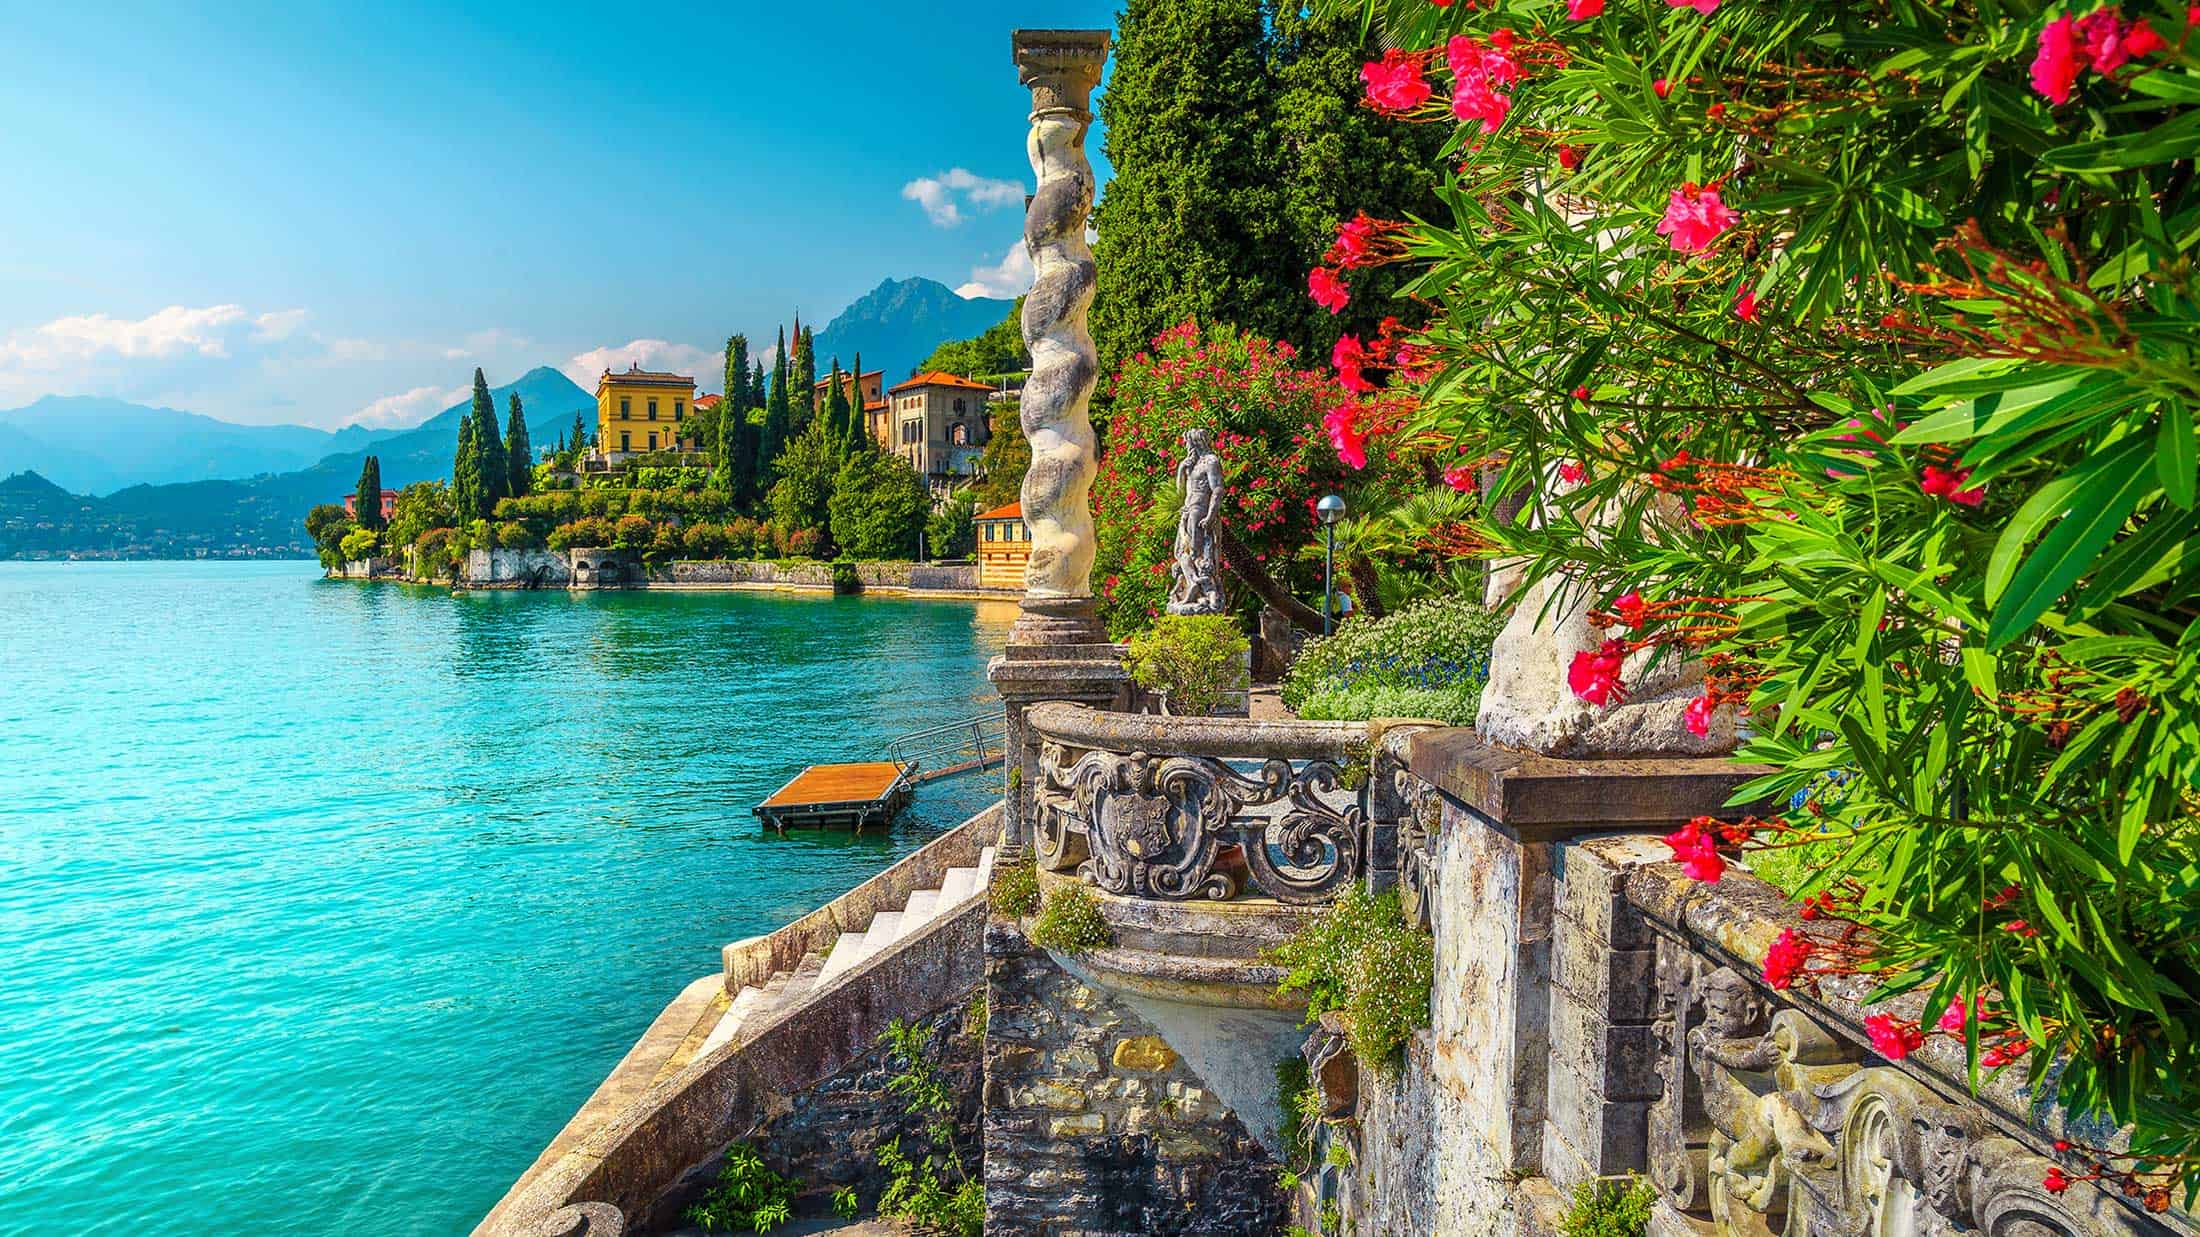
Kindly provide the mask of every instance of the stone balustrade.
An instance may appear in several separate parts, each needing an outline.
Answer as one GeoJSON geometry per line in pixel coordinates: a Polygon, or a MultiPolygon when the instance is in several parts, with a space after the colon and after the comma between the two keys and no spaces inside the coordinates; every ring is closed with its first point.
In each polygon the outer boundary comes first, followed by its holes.
{"type": "Polygon", "coordinates": [[[1042,869],[1071,872],[1109,894],[1165,901],[1218,901],[1257,896],[1292,905],[1325,904],[1353,883],[1394,870],[1391,821],[1371,825],[1369,809],[1375,749],[1362,723],[1182,718],[1098,710],[1082,705],[1051,703],[1031,707],[1027,719],[1039,751],[1032,801],[1033,844],[1042,869]]]}

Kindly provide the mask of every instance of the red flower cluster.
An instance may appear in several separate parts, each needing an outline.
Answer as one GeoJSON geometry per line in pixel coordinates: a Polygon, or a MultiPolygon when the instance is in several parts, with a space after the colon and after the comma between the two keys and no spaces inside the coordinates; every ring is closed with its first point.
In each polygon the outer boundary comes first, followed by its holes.
{"type": "Polygon", "coordinates": [[[1345,271],[1384,264],[1405,256],[1405,250],[1392,237],[1406,228],[1403,223],[1375,219],[1362,212],[1341,225],[1336,238],[1324,256],[1324,265],[1315,267],[1308,276],[1309,295],[1334,315],[1349,303],[1350,293],[1342,278],[1345,271]]]}
{"type": "Polygon", "coordinates": [[[1605,7],[1605,0],[1568,0],[1567,15],[1570,20],[1579,21],[1601,15],[1605,7]]]}
{"type": "Polygon", "coordinates": [[[1361,72],[1368,102],[1379,111],[1394,115],[1412,112],[1428,100],[1433,91],[1425,78],[1425,53],[1409,53],[1393,47],[1386,52],[1381,61],[1364,63],[1361,72]]]}
{"type": "Polygon", "coordinates": [[[1629,648],[1626,641],[1614,638],[1605,640],[1597,650],[1583,650],[1576,653],[1568,672],[1569,688],[1578,698],[1588,703],[1602,707],[1625,701],[1625,691],[1619,676],[1629,648]]]}
{"type": "Polygon", "coordinates": [[[2105,5],[2080,19],[2067,14],[2045,25],[2039,37],[2036,55],[2031,67],[2031,84],[2036,91],[2058,106],[2068,101],[2081,72],[2088,67],[2107,77],[2132,60],[2149,56],[2168,45],[2144,19],[2125,23],[2117,7],[2105,5]]]}
{"type": "Polygon", "coordinates": [[[1337,271],[1326,267],[1317,266],[1310,271],[1308,279],[1309,294],[1314,301],[1330,311],[1333,315],[1339,312],[1348,304],[1350,297],[1349,291],[1337,271]]]}
{"type": "Polygon", "coordinates": [[[1874,1050],[1889,1061],[1900,1061],[1923,1044],[1925,1036],[1917,1024],[1886,1014],[1873,1014],[1863,1019],[1863,1026],[1874,1050]]]}
{"type": "Polygon", "coordinates": [[[1980,505],[1984,496],[1983,487],[1963,488],[1971,473],[1970,469],[1944,468],[1929,464],[1923,467],[1920,477],[1920,488],[1926,495],[1941,498],[1956,504],[1973,507],[1980,505]]]}
{"type": "Polygon", "coordinates": [[[1479,121],[1485,134],[1495,134],[1509,112],[1512,97],[1497,88],[1517,82],[1521,73],[1511,54],[1516,38],[1509,29],[1498,29],[1487,42],[1470,35],[1455,35],[1446,46],[1446,58],[1455,80],[1452,114],[1461,121],[1479,121]]]}
{"type": "Polygon", "coordinates": [[[1710,248],[1718,236],[1738,222],[1739,216],[1725,205],[1717,189],[1688,183],[1672,191],[1664,217],[1656,229],[1657,234],[1669,237],[1673,250],[1682,253],[1698,253],[1710,248]]]}
{"type": "Polygon", "coordinates": [[[1715,884],[1723,874],[1726,860],[1719,851],[1720,825],[1711,817],[1698,817],[1691,820],[1681,829],[1663,837],[1662,841],[1673,850],[1675,860],[1681,863],[1684,872],[1690,879],[1715,884]]]}
{"type": "Polygon", "coordinates": [[[1796,976],[1802,973],[1814,947],[1810,938],[1798,935],[1791,929],[1784,929],[1767,952],[1762,974],[1766,982],[1777,991],[1790,988],[1796,976]]]}

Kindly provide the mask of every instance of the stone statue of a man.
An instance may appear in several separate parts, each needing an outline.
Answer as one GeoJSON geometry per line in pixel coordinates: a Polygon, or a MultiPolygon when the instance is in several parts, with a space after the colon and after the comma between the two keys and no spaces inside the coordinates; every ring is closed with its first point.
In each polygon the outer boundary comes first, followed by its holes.
{"type": "Polygon", "coordinates": [[[1171,594],[1166,607],[1170,615],[1222,614],[1226,608],[1219,578],[1219,558],[1213,526],[1221,510],[1224,478],[1220,461],[1213,451],[1207,430],[1193,427],[1183,435],[1184,457],[1176,469],[1176,479],[1183,496],[1174,545],[1171,594]]]}

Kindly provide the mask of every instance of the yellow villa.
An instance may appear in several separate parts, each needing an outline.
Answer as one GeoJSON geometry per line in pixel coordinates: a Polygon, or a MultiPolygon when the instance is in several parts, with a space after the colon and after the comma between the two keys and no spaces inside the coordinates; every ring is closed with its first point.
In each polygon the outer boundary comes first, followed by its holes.
{"type": "Polygon", "coordinates": [[[627,372],[604,370],[596,392],[598,402],[597,453],[613,461],[635,453],[677,449],[694,396],[694,377],[647,371],[633,364],[627,372]]]}
{"type": "Polygon", "coordinates": [[[1030,532],[1022,517],[1021,506],[1018,501],[978,514],[974,519],[978,535],[979,585],[986,588],[1023,589],[1031,552],[1030,532]]]}

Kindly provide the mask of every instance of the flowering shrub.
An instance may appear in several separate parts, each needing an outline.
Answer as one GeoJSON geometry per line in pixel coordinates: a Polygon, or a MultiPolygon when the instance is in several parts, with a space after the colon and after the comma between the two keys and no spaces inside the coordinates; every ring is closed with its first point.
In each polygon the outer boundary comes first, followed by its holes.
{"type": "Polygon", "coordinates": [[[1233,615],[1164,616],[1150,628],[1134,635],[1128,643],[1127,665],[1135,683],[1162,695],[1169,712],[1179,716],[1207,716],[1232,692],[1241,692],[1248,686],[1246,657],[1250,646],[1233,615]]]}
{"type": "MultiPolygon", "coordinates": [[[[2181,4],[1849,5],[1790,0],[1524,1],[1327,0],[1381,19],[1398,50],[1369,68],[1369,107],[1461,129],[1450,219],[1392,233],[1433,313],[1424,331],[1339,345],[1339,379],[1358,393],[1333,439],[1347,462],[1375,446],[1498,469],[1492,492],[1527,495],[1520,518],[1477,523],[1478,548],[1563,580],[1608,638],[1574,665],[1575,694],[1602,707],[1625,700],[1627,656],[1649,646],[1706,660],[1705,691],[1685,724],[1703,734],[1722,710],[1749,715],[1744,757],[1778,768],[1742,793],[1797,798],[1796,812],[1740,841],[1708,828],[1672,839],[1691,869],[1712,877],[1737,848],[1791,847],[1790,892],[1866,930],[1780,956],[1798,983],[1824,965],[1882,973],[1887,993],[1924,990],[1928,1009],[1987,1007],[1956,1031],[1979,1071],[2021,1061],[2070,1108],[2136,1124],[2131,1155],[2063,1180],[2110,1173],[2150,1208],[2167,1208],[2172,1184],[2200,1185],[2200,818],[2200,478],[2194,408],[2200,403],[2200,193],[2190,169],[2200,132],[2199,11],[2181,4]]],[[[1934,1032],[1881,1012],[1872,1039],[1890,1057],[1934,1032]]],[[[1351,294],[1349,263],[1309,290],[1327,301],[1351,294]]]]}
{"type": "Polygon", "coordinates": [[[1374,717],[1425,717],[1462,725],[1472,724],[1488,672],[1489,648],[1504,619],[1463,596],[1447,596],[1420,601],[1380,620],[1356,618],[1347,621],[1333,636],[1308,641],[1281,684],[1281,700],[1301,717],[1334,720],[1364,720],[1374,717]]]}
{"type": "Polygon", "coordinates": [[[1114,410],[1107,423],[1106,448],[1093,489],[1097,547],[1095,575],[1110,628],[1120,639],[1150,624],[1164,612],[1174,534],[1175,470],[1182,457],[1182,434],[1195,426],[1208,429],[1227,482],[1219,520],[1257,560],[1279,575],[1314,533],[1313,502],[1342,481],[1344,471],[1321,445],[1320,410],[1343,394],[1324,372],[1299,368],[1293,347],[1219,326],[1186,322],[1155,337],[1153,348],[1126,361],[1110,382],[1114,410]]]}
{"type": "Polygon", "coordinates": [[[1266,954],[1286,970],[1278,993],[1304,993],[1308,1001],[1307,1023],[1332,1010],[1342,1011],[1353,1052],[1360,1062],[1384,1074],[1394,1076],[1400,1064],[1402,1047],[1415,1031],[1429,1024],[1434,973],[1433,939],[1405,921],[1396,891],[1372,897],[1360,885],[1351,886],[1311,924],[1266,954]]]}

